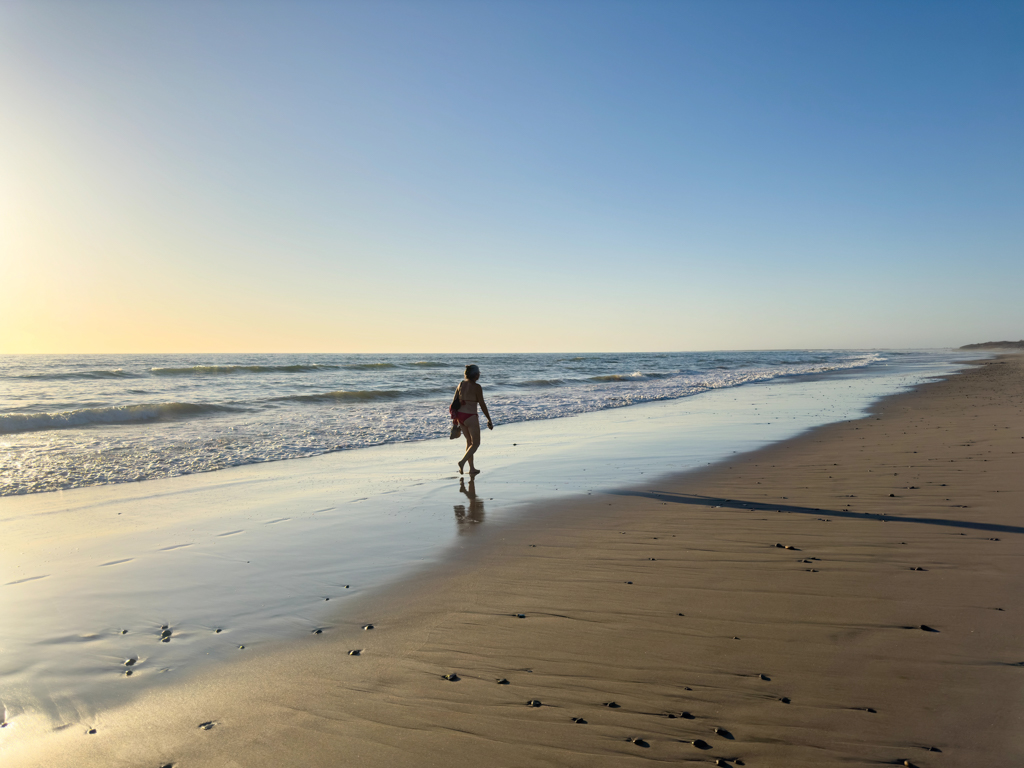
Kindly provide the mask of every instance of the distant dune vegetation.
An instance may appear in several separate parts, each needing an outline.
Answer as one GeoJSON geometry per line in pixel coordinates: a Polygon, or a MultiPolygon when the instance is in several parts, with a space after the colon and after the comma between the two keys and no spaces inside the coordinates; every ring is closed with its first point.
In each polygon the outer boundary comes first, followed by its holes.
{"type": "Polygon", "coordinates": [[[968,344],[960,347],[959,349],[967,350],[972,349],[1024,349],[1024,340],[1019,341],[997,341],[980,343],[968,344]]]}

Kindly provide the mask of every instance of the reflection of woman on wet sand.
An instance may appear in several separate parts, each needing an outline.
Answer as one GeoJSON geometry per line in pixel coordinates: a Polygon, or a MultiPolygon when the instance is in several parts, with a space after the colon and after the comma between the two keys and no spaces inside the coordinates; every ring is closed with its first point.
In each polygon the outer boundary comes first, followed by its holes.
{"type": "Polygon", "coordinates": [[[469,364],[465,370],[465,377],[456,390],[456,395],[460,402],[458,409],[453,414],[453,419],[460,425],[467,444],[467,449],[463,457],[458,463],[460,474],[464,472],[464,467],[468,463],[470,476],[480,473],[474,465],[474,456],[480,444],[480,425],[477,410],[478,403],[486,418],[488,430],[494,428],[483,396],[482,387],[477,383],[480,376],[479,366],[469,364]]]}
{"type": "Polygon", "coordinates": [[[474,529],[466,524],[475,524],[484,522],[484,501],[478,498],[475,489],[474,477],[470,477],[468,487],[464,478],[460,478],[460,492],[467,496],[469,501],[468,508],[461,504],[453,506],[460,535],[474,529]]]}

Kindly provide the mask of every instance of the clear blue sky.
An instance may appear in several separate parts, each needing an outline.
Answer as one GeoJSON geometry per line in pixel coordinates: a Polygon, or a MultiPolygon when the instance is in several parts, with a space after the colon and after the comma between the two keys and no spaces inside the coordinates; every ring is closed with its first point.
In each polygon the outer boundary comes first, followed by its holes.
{"type": "Polygon", "coordinates": [[[728,1],[344,2],[0,1],[0,321],[0,352],[241,351],[550,351],[941,346],[1024,334],[1024,2],[732,2],[728,1]]]}

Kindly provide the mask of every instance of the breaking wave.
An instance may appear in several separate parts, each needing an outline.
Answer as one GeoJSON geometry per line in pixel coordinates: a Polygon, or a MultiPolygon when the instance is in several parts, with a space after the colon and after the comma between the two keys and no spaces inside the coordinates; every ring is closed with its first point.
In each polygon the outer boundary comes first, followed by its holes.
{"type": "Polygon", "coordinates": [[[113,369],[111,370],[97,370],[73,372],[23,374],[11,376],[10,378],[21,379],[48,380],[102,379],[140,378],[139,374],[127,372],[121,369],[113,369]]]}
{"type": "Polygon", "coordinates": [[[368,390],[366,391],[342,391],[305,395],[295,395],[273,398],[273,401],[312,402],[365,402],[379,400],[391,400],[400,398],[408,394],[398,390],[368,390]]]}
{"type": "Polygon", "coordinates": [[[14,434],[23,432],[79,428],[93,425],[142,423],[192,417],[217,412],[236,411],[226,406],[174,402],[154,404],[90,408],[51,413],[31,414],[10,414],[0,416],[0,434],[14,434]]]}
{"type": "Polygon", "coordinates": [[[226,375],[240,373],[297,373],[324,370],[339,369],[334,365],[310,364],[296,364],[292,365],[271,366],[251,365],[199,365],[187,367],[176,367],[154,368],[150,369],[151,374],[159,376],[214,375],[226,375]]]}

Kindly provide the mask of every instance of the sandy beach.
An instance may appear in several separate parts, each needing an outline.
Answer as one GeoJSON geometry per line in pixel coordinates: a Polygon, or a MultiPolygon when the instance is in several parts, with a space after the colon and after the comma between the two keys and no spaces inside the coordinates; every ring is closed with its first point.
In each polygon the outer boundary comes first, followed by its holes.
{"type": "MultiPolygon", "coordinates": [[[[1017,766],[1024,758],[1020,725],[1024,687],[1024,572],[1020,566],[1024,548],[1024,357],[1009,355],[883,401],[865,418],[833,424],[713,466],[617,491],[539,503],[500,525],[482,526],[458,553],[407,580],[346,602],[331,627],[300,642],[272,644],[102,711],[67,715],[68,725],[28,739],[0,738],[4,766],[547,766],[622,766],[648,761],[760,766],[1017,766]]],[[[467,498],[466,521],[480,511],[467,498]]]]}

